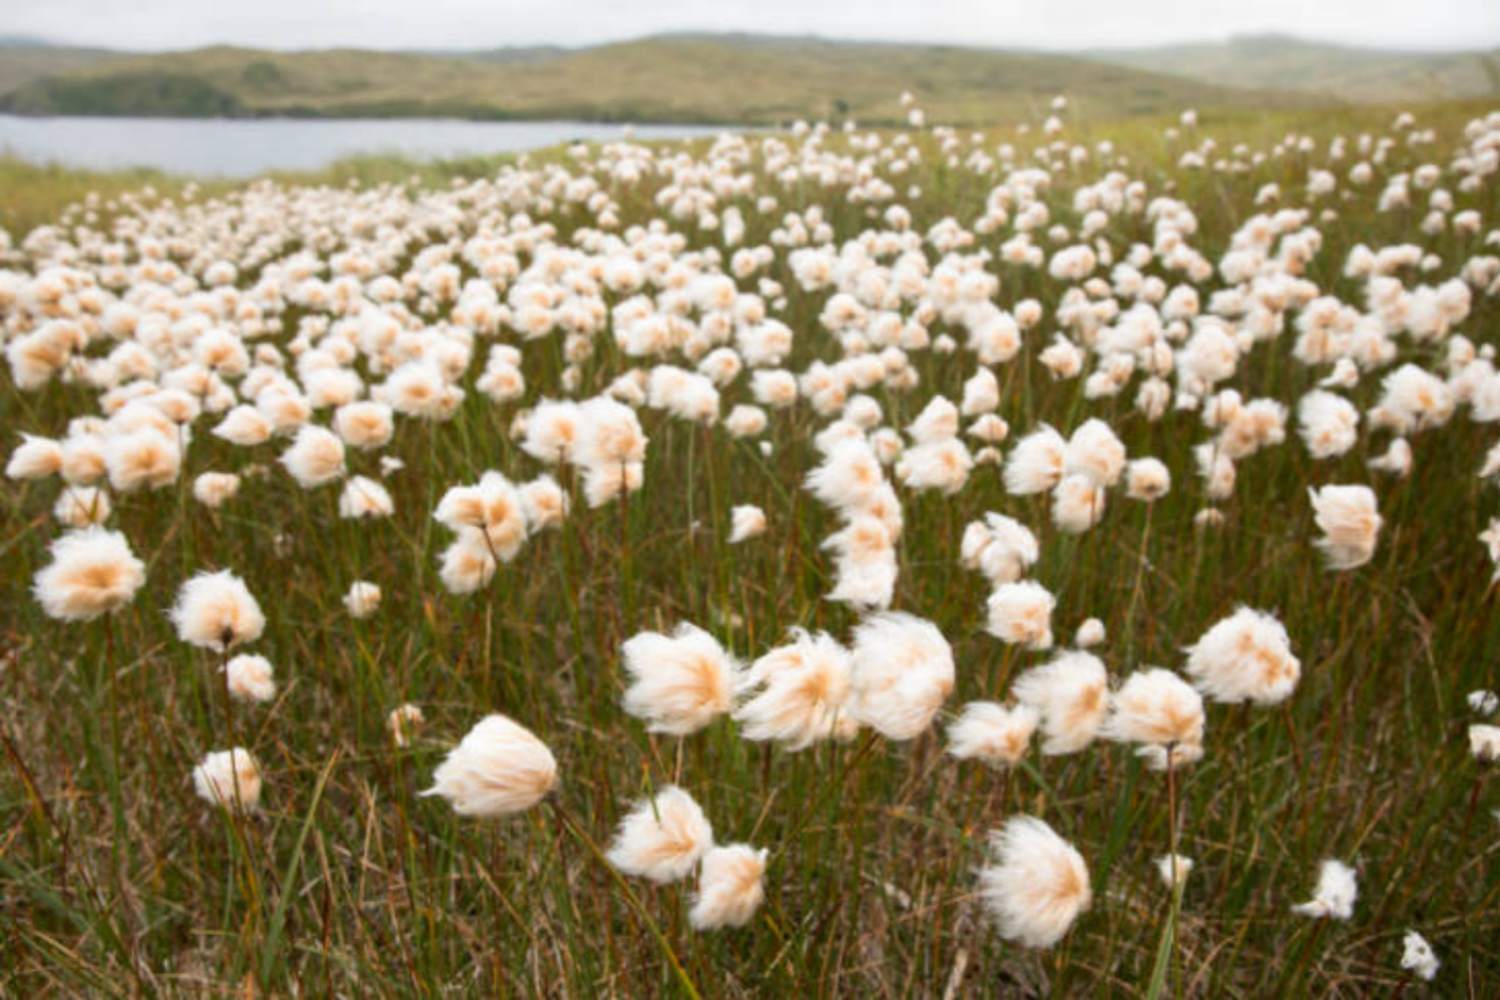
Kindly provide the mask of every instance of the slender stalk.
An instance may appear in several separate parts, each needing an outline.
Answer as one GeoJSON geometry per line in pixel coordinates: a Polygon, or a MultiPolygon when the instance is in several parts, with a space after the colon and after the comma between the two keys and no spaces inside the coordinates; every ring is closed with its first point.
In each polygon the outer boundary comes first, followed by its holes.
{"type": "Polygon", "coordinates": [[[782,845],[773,853],[773,857],[779,855],[789,845],[797,842],[801,834],[813,817],[821,813],[826,805],[835,797],[843,793],[844,788],[858,766],[868,754],[878,740],[878,734],[873,731],[868,731],[860,746],[847,762],[836,780],[828,784],[822,796],[808,808],[803,810],[801,818],[793,830],[782,838],[782,845]]]}
{"type": "MultiPolygon", "coordinates": [[[[229,647],[227,640],[221,647],[217,673],[217,686],[222,695],[222,704],[224,715],[226,731],[228,735],[230,748],[237,745],[237,736],[233,708],[233,701],[229,688],[229,678],[227,670],[229,647]]],[[[238,794],[238,782],[235,787],[238,794]]]]}
{"type": "Polygon", "coordinates": [[[644,922],[664,954],[688,996],[701,1000],[701,995],[689,976],[671,945],[656,922],[645,908],[631,886],[610,862],[604,852],[554,795],[545,800],[567,830],[582,843],[616,883],[630,906],[644,922]]]}
{"type": "Polygon", "coordinates": [[[1474,817],[1476,812],[1486,773],[1481,769],[1476,772],[1473,780],[1466,811],[1461,843],[1467,847],[1474,817]]]}
{"type": "Polygon", "coordinates": [[[1177,929],[1183,886],[1182,880],[1178,878],[1177,864],[1178,844],[1177,799],[1175,773],[1175,742],[1166,745],[1166,780],[1168,803],[1168,851],[1166,867],[1171,898],[1167,921],[1162,930],[1147,992],[1148,1000],[1156,1000],[1163,995],[1169,980],[1172,984],[1172,996],[1178,995],[1175,958],[1177,929]]]}
{"type": "Polygon", "coordinates": [[[111,853],[117,877],[120,873],[120,854],[127,842],[121,776],[121,743],[119,727],[120,707],[117,673],[115,665],[114,633],[111,612],[103,615],[103,626],[105,642],[103,669],[106,675],[106,689],[109,708],[110,750],[110,798],[114,832],[111,842],[111,853]]]}
{"type": "Polygon", "coordinates": [[[619,504],[619,521],[618,525],[620,550],[620,595],[616,611],[621,620],[619,640],[623,641],[629,631],[634,628],[633,599],[631,582],[632,567],[629,531],[630,493],[626,476],[626,464],[622,462],[620,473],[622,486],[619,504]]]}
{"type": "Polygon", "coordinates": [[[1133,663],[1135,648],[1135,630],[1134,626],[1135,616],[1142,590],[1143,577],[1147,562],[1147,548],[1152,525],[1152,520],[1155,504],[1147,502],[1146,513],[1137,560],[1137,568],[1131,595],[1124,621],[1126,649],[1126,663],[1133,663]]]}

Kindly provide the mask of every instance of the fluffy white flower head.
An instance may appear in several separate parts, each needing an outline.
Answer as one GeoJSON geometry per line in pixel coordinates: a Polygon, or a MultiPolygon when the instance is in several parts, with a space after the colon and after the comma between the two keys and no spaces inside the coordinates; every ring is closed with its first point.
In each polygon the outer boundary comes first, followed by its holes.
{"type": "Polygon", "coordinates": [[[607,854],[608,860],[621,872],[661,884],[677,881],[688,875],[713,844],[712,828],[701,808],[689,793],[677,786],[669,785],[661,789],[654,798],[642,801],[623,819],[607,854]]]}
{"type": "Polygon", "coordinates": [[[1079,915],[1091,906],[1092,892],[1087,867],[1080,853],[1042,820],[1029,816],[1017,816],[992,835],[990,845],[996,861],[979,872],[979,890],[982,901],[1005,938],[1032,948],[1049,948],[1065,935],[1079,915]]]}
{"type": "Polygon", "coordinates": [[[556,760],[548,747],[526,728],[501,714],[493,714],[484,718],[471,729],[434,772],[434,785],[420,794],[424,796],[436,795],[448,800],[459,815],[491,818],[521,812],[534,806],[555,788],[558,780],[556,760]]]}

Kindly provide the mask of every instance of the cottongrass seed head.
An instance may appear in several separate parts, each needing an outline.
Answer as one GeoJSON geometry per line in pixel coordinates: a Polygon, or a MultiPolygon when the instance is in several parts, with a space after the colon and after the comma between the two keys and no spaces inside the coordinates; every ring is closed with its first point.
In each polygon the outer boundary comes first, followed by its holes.
{"type": "Polygon", "coordinates": [[[1015,764],[1026,754],[1033,734],[1040,722],[1040,712],[1028,705],[1007,707],[995,702],[975,701],[965,705],[957,717],[948,727],[948,754],[959,759],[976,759],[995,767],[1007,767],[1015,764]]]}
{"type": "Polygon", "coordinates": [[[689,623],[681,623],[672,635],[642,631],[621,645],[625,671],[633,680],[622,699],[626,713],[646,721],[650,731],[682,736],[700,730],[731,709],[734,693],[739,685],[739,665],[709,633],[689,623]]]}
{"type": "Polygon", "coordinates": [[[1154,864],[1163,883],[1170,889],[1185,882],[1194,867],[1195,863],[1193,859],[1180,854],[1174,855],[1163,855],[1156,858],[1154,864]]]}
{"type": "Polygon", "coordinates": [[[387,728],[391,736],[392,742],[398,749],[408,747],[414,734],[425,722],[425,716],[420,707],[412,703],[404,703],[391,711],[387,717],[387,728]]]}
{"type": "Polygon", "coordinates": [[[767,525],[766,515],[760,507],[746,504],[734,506],[731,511],[732,523],[729,544],[737,544],[765,533],[767,525]]]}
{"type": "Polygon", "coordinates": [[[1467,728],[1471,755],[1477,760],[1484,763],[1493,763],[1500,759],[1500,726],[1483,724],[1472,724],[1467,728]]]}
{"type": "Polygon", "coordinates": [[[1312,900],[1292,906],[1292,911],[1297,914],[1314,918],[1327,918],[1347,920],[1351,917],[1358,892],[1355,870],[1337,859],[1326,859],[1320,864],[1318,881],[1312,900]]]}
{"type": "Polygon", "coordinates": [[[1012,687],[1012,693],[1022,704],[1030,706],[1040,714],[1043,735],[1042,752],[1047,755],[1069,754],[1084,749],[1095,739],[1106,719],[1110,703],[1107,672],[1104,663],[1097,657],[1087,652],[1075,650],[1057,653],[1049,662],[1029,669],[1018,677],[1012,687]]]}
{"type": "Polygon", "coordinates": [[[1098,617],[1091,617],[1084,620],[1079,626],[1075,633],[1073,642],[1075,647],[1081,649],[1089,649],[1103,644],[1107,638],[1107,632],[1104,624],[1098,617]]]}
{"type": "Polygon", "coordinates": [[[240,644],[256,641],[264,629],[265,619],[258,603],[242,580],[227,570],[215,572],[201,572],[182,584],[176,603],[169,613],[181,640],[190,644],[222,652],[240,644]]]}
{"type": "Polygon", "coordinates": [[[1019,440],[1011,451],[1005,465],[1003,477],[1007,492],[1019,496],[1048,492],[1056,486],[1063,475],[1067,454],[1067,443],[1057,431],[1048,425],[1043,424],[1019,440]]]}
{"type": "Polygon", "coordinates": [[[272,664],[262,655],[240,654],[230,659],[224,667],[225,681],[230,695],[236,700],[244,702],[264,703],[275,697],[276,685],[272,664]]]}
{"type": "Polygon", "coordinates": [[[1086,864],[1079,852],[1042,820],[1031,816],[1016,816],[990,836],[990,845],[995,861],[979,872],[979,892],[985,907],[998,926],[1001,936],[1030,948],[1049,948],[1065,935],[1079,915],[1091,907],[1092,891],[1086,864]]]}
{"type": "Polygon", "coordinates": [[[472,532],[479,534],[479,541],[495,559],[507,563],[517,555],[526,539],[527,523],[522,496],[508,479],[500,473],[492,470],[484,472],[477,484],[452,487],[443,495],[433,515],[434,519],[460,534],[461,538],[472,532]]]}
{"type": "Polygon", "coordinates": [[[352,583],[348,591],[341,600],[352,618],[363,619],[370,617],[378,610],[382,597],[380,586],[367,581],[360,580],[352,583]]]}
{"type": "Polygon", "coordinates": [[[726,927],[740,927],[748,923],[764,900],[763,878],[768,854],[765,848],[757,849],[745,843],[713,847],[703,855],[698,890],[689,913],[689,922],[696,931],[708,931],[726,927]]]}
{"type": "Polygon", "coordinates": [[[1134,500],[1150,503],[1162,498],[1170,491],[1171,485],[1170,471],[1164,463],[1153,457],[1149,457],[1129,461],[1125,476],[1127,497],[1134,500]]]}
{"type": "Polygon", "coordinates": [[[1284,626],[1273,615],[1247,607],[1242,607],[1215,624],[1188,650],[1187,672],[1197,689],[1216,702],[1231,703],[1250,701],[1263,706],[1281,703],[1292,693],[1300,677],[1300,661],[1292,654],[1289,636],[1284,626]]]}
{"type": "Polygon", "coordinates": [[[558,785],[557,763],[549,748],[529,730],[504,715],[492,713],[476,724],[435,770],[433,787],[421,792],[422,796],[440,796],[450,802],[457,814],[484,818],[499,817],[523,811],[535,806],[558,785]]]}
{"type": "Polygon", "coordinates": [[[1378,512],[1376,495],[1369,487],[1360,485],[1331,485],[1308,490],[1317,526],[1324,534],[1314,542],[1324,554],[1328,568],[1337,571],[1352,569],[1368,563],[1373,556],[1383,520],[1378,512]]]}
{"type": "Polygon", "coordinates": [[[292,445],[282,454],[280,461],[302,489],[312,489],[340,478],[345,473],[345,447],[342,439],[328,429],[314,425],[305,425],[298,430],[292,445]]]}
{"type": "Polygon", "coordinates": [[[664,786],[652,799],[641,800],[623,819],[607,853],[608,860],[621,872],[661,884],[677,881],[687,876],[698,862],[713,845],[712,827],[698,804],[689,793],[675,785],[664,786]]]}
{"type": "Polygon", "coordinates": [[[966,568],[978,570],[995,586],[1016,582],[1039,557],[1040,552],[1037,540],[1029,528],[1012,518],[994,512],[986,514],[983,520],[971,522],[966,528],[961,543],[961,562],[966,568]]]}
{"type": "Polygon", "coordinates": [[[1175,766],[1201,757],[1205,720],[1203,701],[1199,692],[1173,672],[1159,667],[1151,667],[1131,674],[1111,699],[1111,711],[1101,730],[1101,736],[1116,741],[1142,744],[1142,752],[1153,766],[1175,766]]]}
{"type": "Polygon", "coordinates": [[[1410,930],[1403,936],[1403,951],[1401,959],[1401,968],[1410,971],[1419,978],[1429,982],[1434,979],[1441,964],[1427,940],[1415,930],[1410,930]]]}
{"type": "Polygon", "coordinates": [[[256,809],[262,792],[262,773],[256,758],[247,749],[236,747],[229,750],[208,753],[193,770],[192,777],[196,794],[209,803],[226,808],[233,812],[247,813],[256,809]]]}
{"type": "Polygon", "coordinates": [[[145,581],[145,566],[133,553],[124,535],[98,527],[90,527],[59,536],[50,547],[51,562],[36,575],[32,591],[48,616],[62,621],[88,621],[128,604],[145,581]]]}
{"type": "Polygon", "coordinates": [[[855,630],[853,648],[853,684],[849,708],[854,718],[892,740],[910,740],[926,730],[952,690],[956,679],[951,648],[935,624],[906,613],[889,611],[864,620],[855,630]]]}
{"type": "Polygon", "coordinates": [[[105,523],[112,512],[112,505],[107,491],[98,487],[69,487],[60,494],[53,508],[53,518],[65,527],[80,530],[105,523]]]}
{"type": "Polygon", "coordinates": [[[1024,580],[1000,584],[991,594],[987,603],[987,631],[1003,642],[1033,650],[1044,650],[1053,646],[1051,615],[1056,603],[1052,594],[1037,581],[1024,580]]]}
{"type": "Polygon", "coordinates": [[[800,629],[793,629],[790,643],[771,650],[752,664],[741,681],[741,703],[733,712],[743,738],[754,741],[772,740],[783,743],[789,751],[802,750],[819,740],[833,736],[854,723],[846,708],[852,684],[853,662],[850,652],[826,633],[810,634],[800,629]]]}

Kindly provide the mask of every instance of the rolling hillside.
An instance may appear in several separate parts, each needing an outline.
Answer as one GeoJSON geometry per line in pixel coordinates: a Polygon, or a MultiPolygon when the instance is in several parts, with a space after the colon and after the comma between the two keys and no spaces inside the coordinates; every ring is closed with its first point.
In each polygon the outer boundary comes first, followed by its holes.
{"type": "Polygon", "coordinates": [[[1404,52],[1338,46],[1273,35],[1237,37],[1221,43],[1205,43],[1126,50],[1098,50],[1087,55],[1108,64],[1178,75],[1226,87],[1290,89],[1358,102],[1378,102],[1475,98],[1500,95],[1500,50],[1461,52],[1404,52]]]}
{"type": "Polygon", "coordinates": [[[852,117],[870,124],[902,119],[900,91],[913,90],[934,121],[971,124],[1040,117],[1053,94],[1068,93],[1076,113],[1091,117],[1115,117],[1168,111],[1187,106],[1296,106],[1312,102],[1305,94],[1213,86],[1147,70],[1070,56],[938,46],[832,42],[818,39],[689,35],[656,37],[577,50],[499,50],[451,55],[342,50],[277,52],[225,47],[104,60],[28,80],[0,98],[0,108],[29,114],[85,114],[371,116],[439,115],[478,118],[543,118],[770,123],[801,117],[852,117]]]}
{"type": "Polygon", "coordinates": [[[52,45],[40,40],[16,37],[0,37],[0,94],[4,94],[35,80],[59,74],[64,74],[120,57],[123,54],[106,49],[52,45]]]}

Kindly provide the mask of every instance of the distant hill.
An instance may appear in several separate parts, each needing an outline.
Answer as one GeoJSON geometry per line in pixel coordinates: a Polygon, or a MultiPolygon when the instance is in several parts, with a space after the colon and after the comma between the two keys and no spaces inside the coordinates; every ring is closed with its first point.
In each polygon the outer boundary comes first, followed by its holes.
{"type": "Polygon", "coordinates": [[[1200,43],[1125,50],[1097,50],[1085,54],[1100,62],[1191,78],[1227,87],[1288,89],[1331,96],[1353,102],[1388,102],[1410,100],[1435,100],[1500,96],[1500,49],[1463,52],[1408,52],[1340,46],[1275,35],[1240,36],[1221,43],[1200,43]]]}
{"type": "Polygon", "coordinates": [[[0,40],[0,95],[38,79],[71,72],[112,59],[121,57],[122,53],[100,48],[58,46],[41,39],[16,36],[2,36],[0,40]]]}
{"type": "MultiPolygon", "coordinates": [[[[649,38],[582,49],[502,49],[446,54],[399,53],[348,49],[290,52],[224,47],[147,55],[76,58],[75,64],[32,76],[0,95],[0,109],[33,114],[385,116],[438,115],[477,118],[559,118],[684,122],[775,123],[797,118],[852,118],[869,123],[891,123],[905,117],[897,99],[902,90],[912,90],[933,121],[967,125],[1040,118],[1054,94],[1067,93],[1075,113],[1096,118],[1167,112],[1187,106],[1304,106],[1315,99],[1286,91],[1206,85],[1177,76],[1074,56],[929,45],[885,44],[760,36],[677,35],[649,38]]],[[[0,51],[0,67],[17,53],[0,51]]]]}

